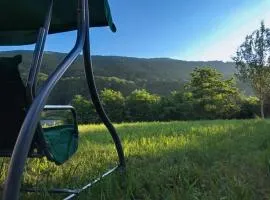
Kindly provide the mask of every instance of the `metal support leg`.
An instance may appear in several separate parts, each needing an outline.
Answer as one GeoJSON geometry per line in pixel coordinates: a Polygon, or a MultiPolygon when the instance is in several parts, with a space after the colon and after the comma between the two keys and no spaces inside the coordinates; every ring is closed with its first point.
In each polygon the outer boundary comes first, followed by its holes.
{"type": "Polygon", "coordinates": [[[46,39],[50,26],[51,19],[52,15],[53,4],[53,0],[51,0],[48,12],[46,16],[44,25],[40,28],[38,36],[38,41],[37,41],[33,55],[33,61],[32,61],[28,77],[27,82],[27,95],[30,102],[30,104],[35,96],[37,81],[37,77],[41,66],[44,50],[46,39]]]}
{"type": "Polygon", "coordinates": [[[50,76],[44,84],[40,90],[39,94],[37,95],[28,111],[25,119],[23,123],[18,137],[13,151],[9,167],[8,174],[4,188],[3,196],[3,200],[16,200],[19,198],[19,194],[21,185],[21,176],[22,176],[26,160],[35,131],[40,118],[40,115],[45,105],[47,99],[52,90],[64,73],[78,56],[82,50],[84,44],[86,31],[85,28],[85,0],[79,0],[79,11],[80,9],[79,18],[79,25],[76,43],[74,47],[71,51],[59,65],[56,69],[50,76]]]}
{"type": "MultiPolygon", "coordinates": [[[[30,105],[26,108],[28,109],[31,104],[32,104],[33,100],[36,95],[36,89],[38,77],[38,73],[39,73],[42,61],[46,39],[49,31],[51,19],[52,17],[53,5],[54,1],[50,0],[50,3],[49,8],[46,15],[44,25],[43,23],[43,27],[40,28],[38,35],[37,40],[33,54],[33,58],[28,76],[27,82],[26,85],[26,90],[27,104],[30,105]]],[[[38,144],[35,144],[38,150],[39,154],[44,154],[43,151],[44,146],[45,148],[45,142],[43,138],[42,136],[41,138],[42,132],[42,128],[40,124],[40,122],[37,127],[36,133],[38,133],[33,137],[35,137],[39,138],[38,144]]]]}
{"type": "Polygon", "coordinates": [[[119,159],[120,167],[125,168],[125,161],[124,154],[121,143],[120,139],[115,129],[110,120],[106,114],[100,101],[97,91],[93,73],[91,58],[90,51],[89,30],[89,16],[88,1],[86,1],[86,8],[87,6],[86,13],[86,22],[87,26],[85,42],[83,49],[84,63],[85,67],[85,71],[87,82],[92,100],[96,110],[102,121],[105,125],[109,131],[112,137],[116,147],[119,159]]]}

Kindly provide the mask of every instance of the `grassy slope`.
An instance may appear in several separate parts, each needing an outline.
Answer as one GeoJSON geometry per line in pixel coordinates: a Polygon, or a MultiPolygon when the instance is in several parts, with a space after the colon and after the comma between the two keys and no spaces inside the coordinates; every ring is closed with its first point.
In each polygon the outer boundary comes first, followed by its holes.
{"type": "MultiPolygon", "coordinates": [[[[256,199],[270,199],[270,168],[270,136],[269,132],[270,121],[247,120],[243,121],[198,121],[194,122],[142,123],[122,124],[116,125],[122,139],[127,159],[127,170],[126,177],[117,173],[106,178],[100,183],[81,195],[79,199],[182,199],[256,199]]],[[[40,187],[45,185],[56,186],[76,186],[86,182],[107,168],[117,160],[113,144],[105,128],[100,125],[80,125],[81,139],[80,148],[77,154],[69,161],[61,167],[57,167],[50,163],[43,160],[31,160],[24,178],[25,183],[33,182],[40,187]]],[[[44,199],[50,197],[45,194],[44,199]]],[[[5,168],[6,164],[1,165],[5,168]]]]}

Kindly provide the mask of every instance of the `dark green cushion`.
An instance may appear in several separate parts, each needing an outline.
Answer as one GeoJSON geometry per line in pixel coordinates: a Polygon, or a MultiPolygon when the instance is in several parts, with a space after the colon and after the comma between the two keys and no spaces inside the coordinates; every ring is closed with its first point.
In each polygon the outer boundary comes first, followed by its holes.
{"type": "Polygon", "coordinates": [[[56,163],[57,164],[61,164],[68,160],[76,151],[78,147],[78,135],[74,129],[74,125],[60,125],[62,126],[58,126],[47,128],[43,128],[45,141],[47,146],[47,150],[48,150],[50,155],[50,159],[56,163]]]}
{"type": "MultiPolygon", "coordinates": [[[[37,36],[37,32],[40,27],[44,24],[44,20],[49,4],[50,0],[0,0],[0,45],[21,45],[35,43],[37,36]]],[[[57,33],[67,31],[71,31],[77,29],[77,8],[78,0],[55,0],[54,2],[52,19],[49,33],[57,33]]],[[[111,30],[115,33],[116,29],[111,16],[109,5],[107,0],[89,0],[90,27],[110,26],[111,30]]]]}

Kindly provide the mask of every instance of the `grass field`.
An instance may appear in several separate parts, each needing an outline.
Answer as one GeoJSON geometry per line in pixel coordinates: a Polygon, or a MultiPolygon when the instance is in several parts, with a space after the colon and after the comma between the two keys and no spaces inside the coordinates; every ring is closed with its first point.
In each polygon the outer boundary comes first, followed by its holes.
{"type": "MultiPolygon", "coordinates": [[[[200,199],[213,200],[246,199],[263,200],[270,199],[270,121],[254,120],[218,120],[216,121],[172,122],[162,122],[117,124],[116,127],[122,139],[127,162],[127,170],[125,174],[116,173],[105,178],[91,189],[81,195],[79,199],[126,199],[139,200],[150,199],[157,200],[161,199],[172,200],[200,199]]],[[[86,183],[107,169],[115,165],[117,161],[117,156],[111,138],[103,125],[81,125],[80,130],[81,135],[79,150],[67,163],[59,167],[44,160],[29,160],[24,177],[24,185],[33,184],[38,187],[44,188],[49,187],[75,187],[86,183]]],[[[24,199],[56,199],[62,196],[51,196],[45,192],[38,196],[23,196],[24,199]]],[[[1,180],[4,178],[8,160],[1,160],[1,180]]]]}

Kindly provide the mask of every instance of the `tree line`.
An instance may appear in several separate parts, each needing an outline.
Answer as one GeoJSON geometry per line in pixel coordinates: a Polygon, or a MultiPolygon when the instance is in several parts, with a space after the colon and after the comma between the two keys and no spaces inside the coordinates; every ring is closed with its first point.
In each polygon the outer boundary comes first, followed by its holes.
{"type": "MultiPolygon", "coordinates": [[[[216,119],[241,119],[252,118],[258,116],[260,112],[259,105],[259,99],[254,96],[246,96],[242,94],[236,86],[236,82],[234,78],[224,79],[223,75],[213,68],[209,67],[205,67],[201,68],[195,68],[191,73],[191,79],[181,88],[166,96],[160,96],[149,92],[144,89],[136,89],[127,96],[124,96],[121,92],[110,89],[103,89],[99,94],[106,112],[111,120],[115,122],[129,121],[159,121],[182,120],[216,119]]],[[[92,102],[82,95],[75,95],[71,103],[77,109],[78,119],[79,123],[96,123],[100,122],[98,117],[94,109],[92,102]]]]}

